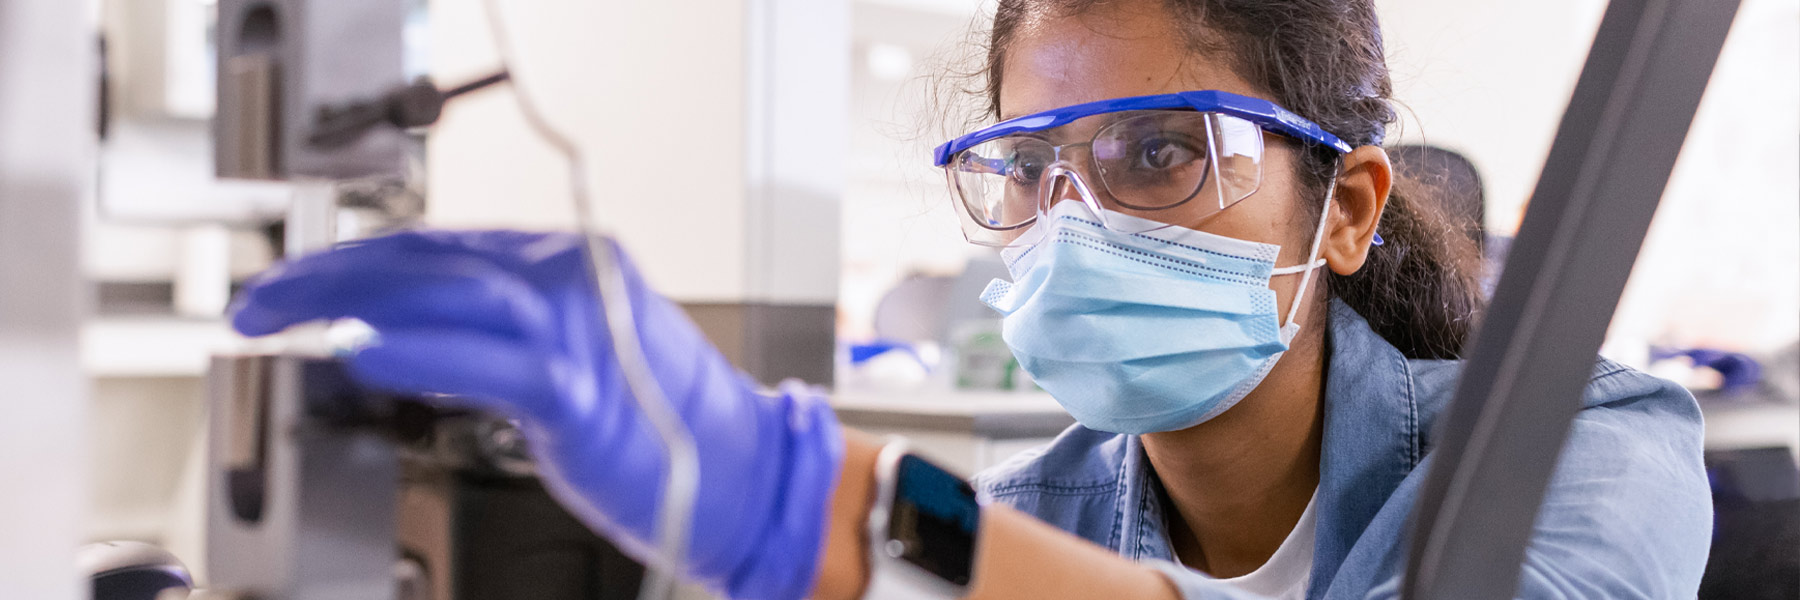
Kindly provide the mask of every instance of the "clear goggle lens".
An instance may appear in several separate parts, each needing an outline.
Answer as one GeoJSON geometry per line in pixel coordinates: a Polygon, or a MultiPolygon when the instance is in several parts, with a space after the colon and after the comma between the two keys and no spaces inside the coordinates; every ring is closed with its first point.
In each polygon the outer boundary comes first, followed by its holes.
{"type": "Polygon", "coordinates": [[[1260,166],[1263,150],[1261,130],[1251,122],[1227,115],[1190,111],[1158,110],[1111,113],[1086,117],[1052,129],[997,138],[958,152],[945,166],[966,237],[973,243],[992,246],[1028,245],[1033,238],[1025,232],[1056,201],[1075,198],[1088,204],[1110,230],[1135,233],[1172,225],[1192,226],[1255,192],[1260,183],[1260,166]],[[1109,219],[1103,209],[1141,219],[1109,219]]]}

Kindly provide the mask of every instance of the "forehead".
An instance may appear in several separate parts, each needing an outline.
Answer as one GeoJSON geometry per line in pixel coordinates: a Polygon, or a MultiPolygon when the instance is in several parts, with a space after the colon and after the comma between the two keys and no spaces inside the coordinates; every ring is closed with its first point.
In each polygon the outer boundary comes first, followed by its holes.
{"type": "Polygon", "coordinates": [[[1005,52],[999,101],[1002,119],[1095,100],[1203,89],[1212,89],[1259,97],[1264,96],[1233,72],[1222,58],[1194,53],[1171,15],[1156,1],[1109,3],[1075,15],[1040,15],[1023,21],[1005,52]]]}

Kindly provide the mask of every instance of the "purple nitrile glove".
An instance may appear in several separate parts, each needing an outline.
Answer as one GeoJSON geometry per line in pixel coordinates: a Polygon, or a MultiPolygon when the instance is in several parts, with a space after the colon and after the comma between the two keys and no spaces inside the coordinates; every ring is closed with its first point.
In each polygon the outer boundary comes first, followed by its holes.
{"type": "MultiPolygon", "coordinates": [[[[554,492],[578,516],[641,562],[656,556],[655,531],[666,466],[662,443],[632,397],[616,361],[593,291],[583,238],[573,234],[432,231],[405,233],[352,243],[281,265],[251,282],[234,306],[233,326],[247,336],[267,335],[302,322],[354,317],[374,328],[378,342],[347,358],[351,372],[365,384],[409,394],[442,395],[521,420],[554,492]]],[[[843,453],[842,431],[822,395],[795,384],[767,394],[729,364],[676,305],[649,289],[621,251],[620,261],[646,359],[666,397],[691,432],[699,455],[699,486],[683,574],[736,598],[801,598],[810,592],[816,577],[828,511],[843,453]]]]}

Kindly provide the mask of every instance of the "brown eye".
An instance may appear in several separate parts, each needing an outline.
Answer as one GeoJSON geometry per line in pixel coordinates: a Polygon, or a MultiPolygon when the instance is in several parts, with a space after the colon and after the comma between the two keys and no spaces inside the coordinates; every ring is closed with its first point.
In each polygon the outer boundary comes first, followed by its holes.
{"type": "Polygon", "coordinates": [[[1168,138],[1150,138],[1140,142],[1133,153],[1131,167],[1135,170],[1165,170],[1178,167],[1201,159],[1201,154],[1197,148],[1180,140],[1168,138]]]}
{"type": "Polygon", "coordinates": [[[1007,173],[1016,183],[1025,184],[1035,184],[1041,179],[1049,164],[1054,160],[1049,149],[1023,144],[1014,148],[1013,152],[1007,157],[1007,173]]]}

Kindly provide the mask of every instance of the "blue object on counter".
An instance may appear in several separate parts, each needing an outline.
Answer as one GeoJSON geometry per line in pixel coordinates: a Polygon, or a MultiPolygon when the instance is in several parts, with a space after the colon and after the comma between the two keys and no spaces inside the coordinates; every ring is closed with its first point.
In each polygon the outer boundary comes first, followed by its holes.
{"type": "Polygon", "coordinates": [[[1651,348],[1651,358],[1653,362],[1667,359],[1685,357],[1691,360],[1695,367],[1709,368],[1721,374],[1721,391],[1732,392],[1754,388],[1762,381],[1762,368],[1759,362],[1745,354],[1705,348],[1687,349],[1651,348]]]}
{"type": "Polygon", "coordinates": [[[888,352],[898,350],[907,352],[917,358],[917,354],[910,345],[903,342],[888,340],[876,340],[865,344],[854,344],[849,347],[851,363],[853,365],[859,365],[875,357],[888,352]]]}

